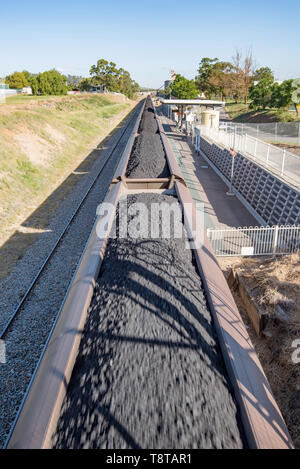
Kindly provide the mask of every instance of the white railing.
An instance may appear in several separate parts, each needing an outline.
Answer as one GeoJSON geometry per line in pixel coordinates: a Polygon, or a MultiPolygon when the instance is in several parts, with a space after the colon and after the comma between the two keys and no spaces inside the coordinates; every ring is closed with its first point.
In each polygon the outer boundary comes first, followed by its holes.
{"type": "Polygon", "coordinates": [[[275,143],[300,145],[300,122],[283,122],[261,123],[239,123],[227,121],[222,121],[224,122],[220,122],[220,128],[227,129],[232,131],[232,127],[236,127],[236,132],[240,134],[247,134],[270,143],[275,143]]]}
{"type": "Polygon", "coordinates": [[[200,149],[200,136],[207,137],[213,141],[228,148],[233,148],[247,157],[266,167],[271,172],[283,178],[295,186],[300,187],[300,156],[294,154],[250,135],[246,134],[238,133],[236,126],[230,126],[218,129],[213,127],[209,127],[201,125],[193,128],[193,139],[198,150],[200,149]]]}
{"type": "Polygon", "coordinates": [[[300,249],[300,225],[287,226],[257,227],[251,227],[223,229],[207,229],[207,235],[214,251],[217,256],[240,256],[280,254],[289,254],[295,252],[300,249]]]}

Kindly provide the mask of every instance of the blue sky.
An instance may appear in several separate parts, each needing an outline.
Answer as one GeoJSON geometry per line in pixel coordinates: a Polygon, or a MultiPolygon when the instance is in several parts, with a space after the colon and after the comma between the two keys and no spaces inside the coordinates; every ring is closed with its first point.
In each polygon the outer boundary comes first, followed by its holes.
{"type": "Polygon", "coordinates": [[[66,0],[56,1],[16,0],[12,2],[0,0],[0,20],[1,42],[0,77],[17,70],[42,71],[55,67],[65,73],[88,76],[90,66],[100,58],[105,58],[128,70],[139,85],[159,87],[168,76],[171,69],[190,78],[195,76],[199,62],[204,56],[230,60],[236,48],[245,51],[251,47],[257,66],[269,66],[274,72],[277,79],[300,77],[300,0],[240,0],[190,1],[162,0],[138,1],[66,0]]]}

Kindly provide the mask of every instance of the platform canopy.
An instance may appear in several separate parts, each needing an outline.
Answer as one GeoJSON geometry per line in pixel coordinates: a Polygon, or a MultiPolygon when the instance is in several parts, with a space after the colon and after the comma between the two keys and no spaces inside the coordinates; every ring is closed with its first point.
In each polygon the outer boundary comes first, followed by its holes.
{"type": "Polygon", "coordinates": [[[214,100],[196,99],[161,99],[162,104],[173,105],[180,106],[178,105],[189,106],[201,106],[210,107],[210,106],[214,108],[217,107],[221,107],[225,106],[225,102],[221,101],[214,100]]]}

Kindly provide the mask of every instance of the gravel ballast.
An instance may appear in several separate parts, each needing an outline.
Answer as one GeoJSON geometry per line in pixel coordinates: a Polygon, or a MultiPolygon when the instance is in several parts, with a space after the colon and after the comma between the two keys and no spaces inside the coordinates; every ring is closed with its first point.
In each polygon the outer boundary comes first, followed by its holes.
{"type": "MultiPolygon", "coordinates": [[[[186,238],[176,239],[171,234],[171,239],[132,238],[110,239],[94,293],[73,373],[63,405],[53,445],[57,448],[238,448],[243,446],[239,430],[237,410],[231,391],[212,321],[203,293],[201,280],[194,267],[192,251],[186,248],[186,238]]],[[[149,208],[151,203],[158,202],[173,203],[178,200],[172,196],[152,194],[128,195],[129,205],[136,202],[145,204],[149,208]]],[[[130,215],[128,223],[135,222],[137,215],[130,215]]],[[[146,225],[146,218],[141,222],[146,225]]]]}
{"type": "Polygon", "coordinates": [[[126,174],[127,178],[154,178],[169,177],[170,173],[168,167],[163,145],[159,134],[158,127],[153,108],[150,98],[147,98],[144,111],[141,120],[139,128],[139,135],[136,137],[131,155],[128,164],[126,174]]]}
{"type": "MultiPolygon", "coordinates": [[[[7,363],[0,365],[0,447],[3,445],[23,397],[68,287],[94,223],[97,207],[104,199],[118,162],[134,124],[132,122],[90,193],[39,280],[32,294],[20,312],[18,317],[5,338],[7,363]]],[[[105,149],[99,152],[99,156],[88,174],[81,179],[60,205],[54,217],[43,236],[35,243],[29,247],[22,259],[7,278],[0,282],[0,323],[1,329],[7,321],[27,289],[48,254],[54,243],[75,210],[91,182],[102,167],[113,146],[117,141],[124,129],[123,124],[105,144],[105,149]]],[[[133,112],[137,115],[137,110],[133,112]]]]}

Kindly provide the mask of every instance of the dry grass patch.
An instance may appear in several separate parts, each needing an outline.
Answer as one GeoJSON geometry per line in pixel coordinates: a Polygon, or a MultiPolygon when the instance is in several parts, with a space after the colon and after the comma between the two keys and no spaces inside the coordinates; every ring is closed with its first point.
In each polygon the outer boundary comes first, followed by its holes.
{"type": "Polygon", "coordinates": [[[88,95],[54,97],[36,100],[32,99],[0,105],[0,247],[0,279],[7,275],[30,244],[34,242],[41,229],[46,228],[60,203],[83,176],[82,170],[88,173],[100,152],[92,152],[110,132],[128,113],[137,103],[117,95],[88,95]],[[25,236],[21,227],[30,216],[30,226],[36,229],[25,236]],[[80,173],[74,173],[80,164],[80,173]],[[49,196],[55,191],[55,198],[49,196]]]}
{"type": "Polygon", "coordinates": [[[295,351],[294,341],[300,339],[300,252],[292,255],[273,258],[249,258],[219,259],[221,267],[226,276],[230,267],[238,267],[256,299],[262,307],[273,319],[267,329],[265,336],[261,337],[257,336],[237,291],[232,291],[250,336],[268,379],[278,404],[284,417],[296,447],[300,449],[300,363],[293,363],[292,356],[295,351]],[[286,313],[288,317],[288,322],[278,320],[274,313],[277,306],[281,307],[286,313]]]}

